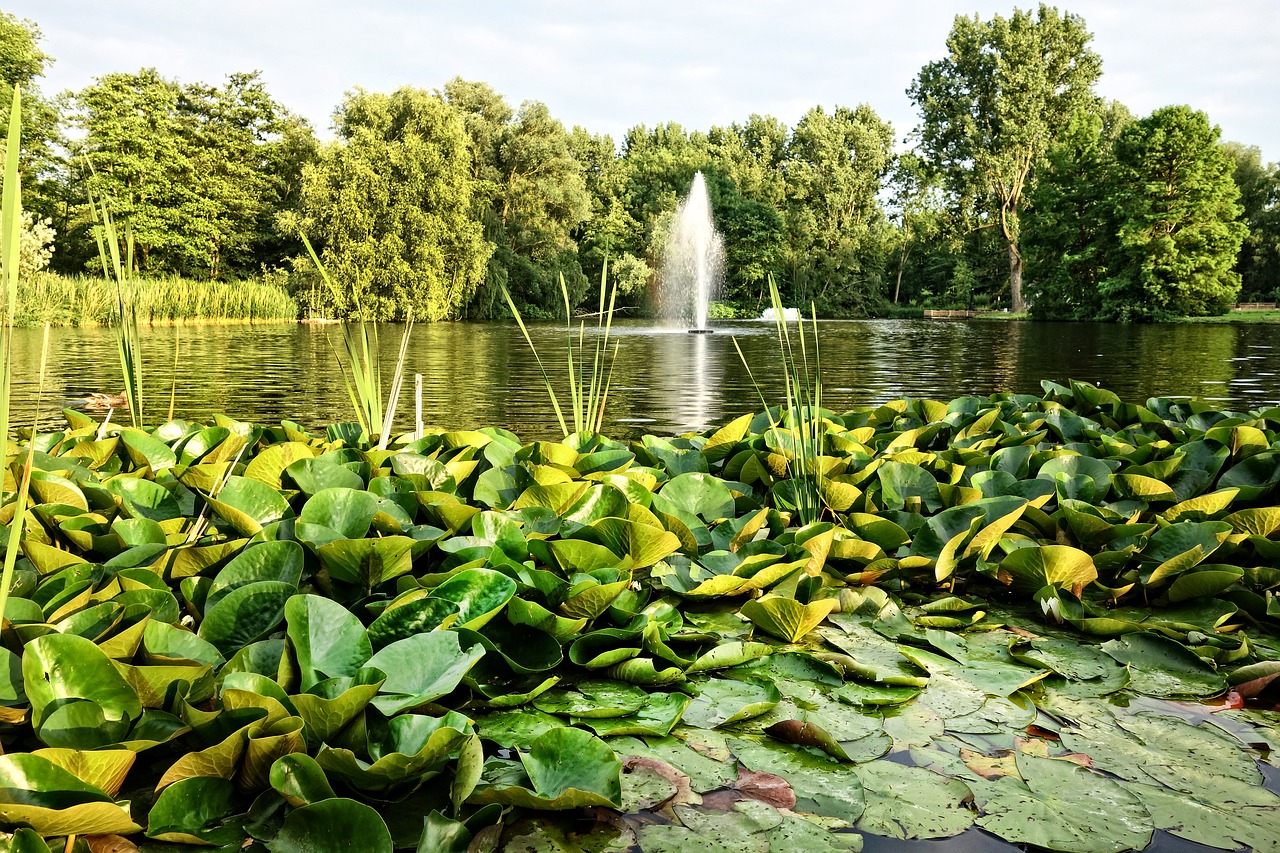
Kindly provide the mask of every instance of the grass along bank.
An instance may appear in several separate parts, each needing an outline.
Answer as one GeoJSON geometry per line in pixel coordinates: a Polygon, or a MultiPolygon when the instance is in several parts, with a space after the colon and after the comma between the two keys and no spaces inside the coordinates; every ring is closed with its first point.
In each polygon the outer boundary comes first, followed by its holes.
{"type": "MultiPolygon", "coordinates": [[[[298,304],[281,286],[270,281],[214,282],[192,280],[174,276],[159,279],[137,280],[131,284],[139,324],[160,325],[181,323],[256,322],[290,322],[298,317],[298,304]]],[[[69,277],[50,273],[41,273],[19,283],[14,320],[16,325],[38,325],[46,322],[60,326],[106,325],[114,322],[117,311],[115,284],[103,278],[84,276],[69,277]]]]}

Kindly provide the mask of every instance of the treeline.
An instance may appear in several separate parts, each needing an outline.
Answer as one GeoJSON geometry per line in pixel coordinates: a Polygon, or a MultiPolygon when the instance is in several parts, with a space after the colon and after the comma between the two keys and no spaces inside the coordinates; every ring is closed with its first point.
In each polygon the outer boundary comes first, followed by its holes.
{"type": "Polygon", "coordinates": [[[561,276],[579,301],[595,286],[606,260],[625,307],[644,312],[655,286],[670,218],[697,170],[705,173],[726,250],[724,299],[732,309],[755,312],[771,274],[792,304],[814,303],[825,316],[882,316],[911,307],[1010,307],[1047,318],[1150,320],[1180,314],[1220,313],[1237,300],[1273,300],[1280,296],[1280,168],[1263,164],[1258,149],[1221,141],[1208,117],[1188,107],[1166,107],[1141,120],[1095,94],[1102,64],[1082,19],[1044,6],[1004,18],[957,17],[943,58],[922,68],[908,93],[921,114],[911,150],[897,151],[894,130],[869,105],[812,108],[792,128],[767,115],[700,132],[671,124],[634,127],[621,140],[562,125],[540,101],[514,106],[485,83],[454,79],[438,90],[351,91],[334,112],[335,140],[321,143],[306,122],[273,99],[256,73],[234,74],[219,86],[171,81],[154,69],[104,75],[82,90],[54,100],[37,88],[47,62],[36,24],[0,12],[0,97],[16,84],[24,88],[24,204],[35,214],[27,238],[56,272],[83,273],[98,263],[88,198],[105,199],[132,231],[138,273],[217,281],[272,275],[284,278],[302,306],[344,315],[357,305],[378,318],[500,317],[504,286],[532,316],[558,313],[561,276]],[[301,240],[305,233],[347,296],[339,301],[319,282],[301,240]]]}

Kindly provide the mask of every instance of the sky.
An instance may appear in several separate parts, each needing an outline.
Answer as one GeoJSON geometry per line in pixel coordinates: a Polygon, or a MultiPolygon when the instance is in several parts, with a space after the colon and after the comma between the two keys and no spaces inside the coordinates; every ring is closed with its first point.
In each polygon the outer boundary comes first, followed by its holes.
{"type": "MultiPolygon", "coordinates": [[[[514,106],[526,100],[541,100],[561,122],[621,140],[629,127],[673,121],[698,131],[767,113],[793,126],[810,107],[869,104],[904,140],[919,119],[905,92],[923,64],[944,57],[946,38],[956,15],[1007,15],[1030,0],[657,0],[448,0],[363,0],[357,3],[317,0],[6,0],[3,10],[38,23],[45,51],[56,59],[40,86],[46,94],[80,89],[102,74],[151,67],[179,82],[221,83],[232,72],[259,70],[272,97],[306,118],[327,138],[334,109],[348,90],[390,91],[404,84],[435,90],[455,76],[488,82],[514,106]]],[[[1271,0],[1071,0],[1057,6],[1082,17],[1104,62],[1099,94],[1122,102],[1139,117],[1168,104],[1186,104],[1205,111],[1227,139],[1259,147],[1266,162],[1280,160],[1280,2],[1271,0]]]]}

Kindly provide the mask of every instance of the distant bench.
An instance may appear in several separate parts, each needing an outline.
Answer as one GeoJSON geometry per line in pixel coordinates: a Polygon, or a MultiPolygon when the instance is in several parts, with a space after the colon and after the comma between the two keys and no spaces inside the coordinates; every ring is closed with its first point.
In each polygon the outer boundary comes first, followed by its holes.
{"type": "Polygon", "coordinates": [[[1238,303],[1234,306],[1234,310],[1241,311],[1265,311],[1276,310],[1277,306],[1277,302],[1250,302],[1248,303],[1238,303]]]}
{"type": "Polygon", "coordinates": [[[972,318],[983,312],[964,310],[949,310],[927,309],[923,313],[924,319],[967,319],[972,318]]]}

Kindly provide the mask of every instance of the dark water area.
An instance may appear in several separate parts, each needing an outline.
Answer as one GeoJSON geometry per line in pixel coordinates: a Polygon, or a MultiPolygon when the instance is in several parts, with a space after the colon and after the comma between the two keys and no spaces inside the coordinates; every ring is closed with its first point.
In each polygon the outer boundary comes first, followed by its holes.
{"type": "MultiPolygon", "coordinates": [[[[1280,349],[1274,327],[1262,325],[1120,325],[974,321],[823,321],[819,325],[825,407],[838,411],[906,396],[939,399],[998,392],[1041,393],[1040,379],[1096,382],[1135,402],[1154,396],[1193,396],[1241,410],[1280,404],[1280,349]]],[[[145,421],[155,424],[167,413],[178,343],[175,415],[201,420],[216,412],[267,424],[288,418],[311,428],[353,417],[329,341],[339,344],[341,333],[337,326],[273,325],[156,327],[143,330],[145,421]]],[[[694,335],[625,319],[615,324],[613,337],[619,344],[605,431],[622,438],[645,433],[674,434],[715,425],[761,408],[760,399],[733,344],[736,339],[771,405],[782,399],[783,378],[773,323],[741,321],[715,326],[716,334],[694,335]]],[[[414,327],[397,429],[413,428],[413,373],[423,373],[425,425],[443,428],[507,427],[528,441],[559,434],[535,360],[514,324],[441,323],[414,327]]],[[[43,410],[50,412],[93,391],[121,391],[114,333],[108,328],[54,328],[43,410]]],[[[34,414],[41,330],[19,329],[14,340],[14,415],[24,424],[34,414]]],[[[545,365],[562,390],[567,372],[562,324],[530,327],[545,365]]],[[[401,326],[386,326],[381,341],[388,383],[401,326]]]]}

